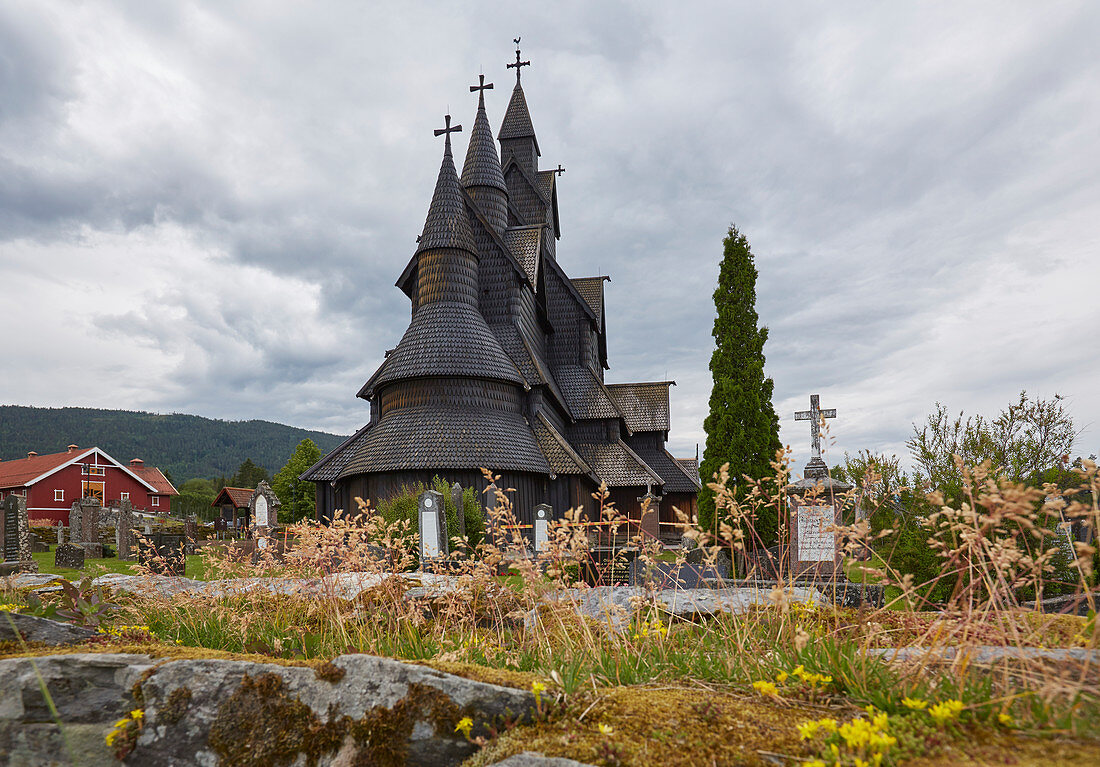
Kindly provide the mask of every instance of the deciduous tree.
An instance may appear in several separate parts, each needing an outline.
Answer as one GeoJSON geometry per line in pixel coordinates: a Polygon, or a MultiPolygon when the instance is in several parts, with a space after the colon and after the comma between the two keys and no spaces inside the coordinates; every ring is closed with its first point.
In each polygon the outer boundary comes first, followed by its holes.
{"type": "Polygon", "coordinates": [[[297,522],[315,513],[315,486],[313,482],[300,479],[300,475],[320,459],[321,451],[311,439],[307,438],[299,443],[287,462],[272,480],[272,487],[281,502],[280,521],[297,522]]]}

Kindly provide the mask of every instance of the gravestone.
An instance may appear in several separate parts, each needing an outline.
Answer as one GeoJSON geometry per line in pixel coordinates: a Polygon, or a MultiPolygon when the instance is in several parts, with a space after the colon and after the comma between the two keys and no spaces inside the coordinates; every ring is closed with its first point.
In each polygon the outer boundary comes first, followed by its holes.
{"type": "Polygon", "coordinates": [[[548,544],[548,527],[552,509],[550,505],[543,503],[536,506],[534,510],[535,515],[534,528],[534,547],[536,554],[544,551],[548,544]]]}
{"type": "Polygon", "coordinates": [[[98,499],[86,497],[74,503],[70,511],[70,535],[71,543],[84,549],[88,558],[102,558],[102,546],[99,539],[99,528],[100,506],[98,499]]]}
{"type": "Polygon", "coordinates": [[[32,553],[49,553],[49,545],[44,541],[35,533],[31,533],[30,536],[31,547],[32,553]]]}
{"type": "Polygon", "coordinates": [[[498,489],[495,483],[490,483],[484,492],[485,496],[485,534],[491,544],[499,548],[503,547],[504,543],[501,530],[498,523],[497,514],[499,499],[497,495],[498,489]]]}
{"type": "Polygon", "coordinates": [[[464,539],[466,535],[464,515],[464,509],[462,493],[462,488],[456,481],[451,488],[452,500],[456,510],[457,534],[460,539],[464,539]]]}
{"type": "Polygon", "coordinates": [[[844,578],[844,553],[840,537],[831,527],[843,525],[843,495],[852,490],[853,486],[830,477],[820,451],[820,429],[823,419],[836,417],[836,409],[820,410],[819,395],[810,396],[811,410],[796,413],[795,420],[809,420],[811,424],[811,459],[804,468],[803,479],[788,486],[790,545],[789,562],[794,577],[844,578]]]}
{"type": "Polygon", "coordinates": [[[445,512],[442,493],[426,489],[420,496],[418,502],[418,514],[420,557],[420,564],[422,571],[426,564],[446,557],[448,552],[447,529],[445,512]]]}
{"type": "Polygon", "coordinates": [[[57,527],[57,544],[60,545],[65,543],[65,531],[66,529],[63,523],[59,521],[57,527]]]}
{"type": "Polygon", "coordinates": [[[85,551],[82,547],[72,544],[60,544],[55,550],[55,555],[54,566],[58,568],[62,568],[83,569],[85,561],[85,551]]]}
{"type": "Polygon", "coordinates": [[[134,519],[131,502],[127,499],[121,501],[117,517],[116,530],[116,546],[118,558],[123,561],[132,561],[135,556],[135,544],[133,531],[134,519]]]}
{"type": "Polygon", "coordinates": [[[266,481],[260,480],[249,501],[249,514],[251,521],[250,532],[252,536],[257,539],[259,548],[266,548],[269,536],[278,523],[278,511],[281,505],[277,496],[266,481]]]}
{"type": "Polygon", "coordinates": [[[659,540],[660,533],[659,520],[659,509],[662,496],[655,495],[650,488],[647,494],[637,499],[641,505],[641,516],[639,524],[639,531],[643,538],[654,540],[659,540]]]}
{"type": "Polygon", "coordinates": [[[0,546],[5,572],[38,572],[37,562],[33,559],[28,516],[26,506],[26,499],[22,496],[10,495],[0,503],[0,546]]]}
{"type": "Polygon", "coordinates": [[[198,538],[198,523],[197,516],[191,515],[185,519],[185,554],[193,554],[195,551],[195,545],[198,538]]]}
{"type": "Polygon", "coordinates": [[[140,564],[155,573],[163,575],[181,576],[185,574],[184,536],[177,533],[155,533],[141,539],[138,544],[138,560],[140,564]]]}

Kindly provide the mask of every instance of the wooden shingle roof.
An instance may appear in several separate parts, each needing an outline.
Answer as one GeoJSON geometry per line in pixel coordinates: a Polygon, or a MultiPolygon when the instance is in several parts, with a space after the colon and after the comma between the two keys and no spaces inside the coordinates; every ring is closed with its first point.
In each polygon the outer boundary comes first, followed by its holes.
{"type": "Polygon", "coordinates": [[[546,457],[553,472],[559,475],[586,475],[596,479],[595,472],[576,451],[573,447],[554,427],[544,414],[540,412],[536,414],[533,430],[540,447],[546,457]]]}
{"type": "Polygon", "coordinates": [[[558,368],[557,377],[572,415],[576,419],[626,418],[610,395],[609,391],[590,368],[584,365],[569,365],[558,368]]]}
{"type": "Polygon", "coordinates": [[[519,413],[495,410],[438,406],[427,403],[388,411],[366,434],[354,457],[340,473],[340,477],[371,472],[445,468],[488,468],[494,471],[512,470],[550,473],[550,468],[525,418],[519,413]]]}
{"type": "Polygon", "coordinates": [[[645,463],[643,459],[621,440],[600,442],[579,442],[574,445],[577,451],[592,468],[598,477],[610,487],[628,487],[652,485],[660,487],[664,482],[663,478],[645,463]]]}
{"type": "Polygon", "coordinates": [[[364,439],[367,432],[373,424],[368,423],[348,438],[300,475],[300,479],[315,481],[330,481],[335,480],[353,457],[364,439]]]}
{"type": "Polygon", "coordinates": [[[697,474],[693,476],[686,471],[677,460],[670,455],[663,447],[655,448],[645,444],[639,443],[632,446],[638,456],[642,458],[648,466],[658,473],[663,479],[663,492],[697,492],[702,486],[698,481],[697,474]]]}
{"type": "Polygon", "coordinates": [[[486,186],[494,187],[506,192],[507,190],[496,146],[486,114],[484,100],[484,92],[482,91],[479,100],[479,104],[473,127],[461,176],[462,187],[486,186]]]}
{"type": "Polygon", "coordinates": [[[522,85],[517,81],[512,93],[509,104],[497,136],[501,140],[516,138],[530,138],[534,140],[536,151],[541,154],[538,148],[538,144],[522,85]]]}
{"type": "Polygon", "coordinates": [[[659,431],[668,431],[670,427],[669,398],[669,388],[675,381],[606,384],[612,398],[622,412],[629,427],[634,432],[659,431]]]}

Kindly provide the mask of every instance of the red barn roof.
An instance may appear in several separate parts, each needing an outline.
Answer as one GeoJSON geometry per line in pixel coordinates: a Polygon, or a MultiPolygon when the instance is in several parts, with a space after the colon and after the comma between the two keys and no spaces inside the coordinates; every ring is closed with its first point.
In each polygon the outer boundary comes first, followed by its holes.
{"type": "Polygon", "coordinates": [[[154,487],[156,494],[175,496],[180,494],[158,467],[147,467],[140,465],[136,465],[132,460],[130,470],[146,482],[154,487]]]}
{"type": "Polygon", "coordinates": [[[45,478],[60,469],[95,453],[129,474],[155,494],[179,495],[177,491],[156,467],[144,468],[143,462],[136,458],[128,468],[97,447],[81,450],[75,445],[70,445],[67,451],[59,453],[40,455],[32,453],[25,458],[0,462],[0,489],[17,488],[31,485],[45,478]]]}
{"type": "Polygon", "coordinates": [[[254,489],[231,487],[224,487],[211,504],[212,508],[222,505],[224,498],[236,508],[248,508],[254,489]]]}

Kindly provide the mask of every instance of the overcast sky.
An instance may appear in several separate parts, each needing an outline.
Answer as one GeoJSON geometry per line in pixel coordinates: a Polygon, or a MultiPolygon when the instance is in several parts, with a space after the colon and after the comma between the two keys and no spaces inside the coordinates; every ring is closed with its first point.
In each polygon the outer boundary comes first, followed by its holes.
{"type": "Polygon", "coordinates": [[[469,128],[477,105],[468,87],[482,70],[497,86],[486,98],[491,124],[499,126],[514,79],[512,38],[522,34],[525,90],[546,168],[561,163],[559,260],[572,277],[607,273],[609,382],[673,379],[671,450],[693,456],[707,408],[714,289],[724,233],[732,222],[749,238],[759,271],[757,311],[771,333],[765,350],[783,434],[800,467],[808,457],[808,424],[792,420],[814,392],[839,413],[831,428],[830,463],[862,448],[905,456],[904,441],[938,402],[969,413],[994,414],[1023,389],[1044,397],[1062,393],[1081,432],[1077,453],[1100,452],[1100,55],[1100,5],[1094,2],[882,3],[637,2],[469,3],[282,2],[72,2],[6,0],[0,14],[0,403],[181,412],[232,420],[257,418],[348,434],[368,419],[368,405],[353,396],[408,326],[408,301],[392,284],[416,247],[443,149],[432,135],[447,110],[469,128]]]}

